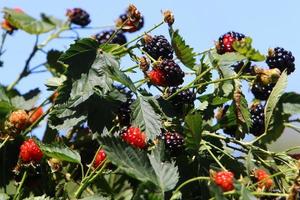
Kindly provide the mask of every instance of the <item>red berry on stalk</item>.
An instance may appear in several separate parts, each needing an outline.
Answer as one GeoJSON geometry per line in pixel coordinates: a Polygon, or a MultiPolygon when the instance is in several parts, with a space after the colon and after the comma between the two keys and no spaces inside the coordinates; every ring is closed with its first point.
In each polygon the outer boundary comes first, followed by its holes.
{"type": "Polygon", "coordinates": [[[43,155],[43,153],[33,139],[27,139],[29,140],[24,141],[20,148],[20,151],[19,156],[22,161],[26,163],[31,162],[38,162],[42,159],[43,155]]]}
{"type": "Polygon", "coordinates": [[[138,148],[142,149],[146,147],[146,136],[144,132],[140,132],[142,131],[138,128],[136,127],[131,127],[129,128],[123,132],[121,136],[124,141],[133,146],[137,148],[138,148]]]}
{"type": "Polygon", "coordinates": [[[243,34],[231,31],[232,32],[228,32],[221,36],[216,44],[217,53],[219,54],[223,54],[227,52],[233,52],[235,51],[232,46],[232,45],[235,41],[239,41],[246,37],[245,36],[244,34],[243,34]]]}
{"type": "Polygon", "coordinates": [[[149,76],[150,81],[153,85],[162,86],[164,87],[168,85],[167,84],[165,78],[165,74],[162,70],[156,69],[151,70],[148,74],[148,78],[149,76]]]}
{"type": "Polygon", "coordinates": [[[95,160],[93,164],[94,168],[97,168],[98,166],[102,165],[104,160],[106,159],[106,155],[104,150],[102,149],[100,149],[97,154],[95,160]]]}
{"type": "Polygon", "coordinates": [[[233,190],[234,188],[233,181],[234,183],[234,174],[232,172],[228,171],[220,171],[215,174],[213,178],[214,178],[214,180],[215,184],[222,188],[222,189],[224,192],[233,190]]]}
{"type": "Polygon", "coordinates": [[[29,112],[29,120],[30,124],[32,124],[36,121],[43,115],[43,111],[42,107],[38,107],[37,109],[33,109],[33,110],[29,112]]]}
{"type": "Polygon", "coordinates": [[[261,169],[258,169],[254,171],[254,175],[258,183],[259,181],[260,183],[258,185],[259,188],[264,188],[268,189],[272,187],[273,185],[273,181],[270,177],[269,179],[269,175],[265,170],[261,169]]]}

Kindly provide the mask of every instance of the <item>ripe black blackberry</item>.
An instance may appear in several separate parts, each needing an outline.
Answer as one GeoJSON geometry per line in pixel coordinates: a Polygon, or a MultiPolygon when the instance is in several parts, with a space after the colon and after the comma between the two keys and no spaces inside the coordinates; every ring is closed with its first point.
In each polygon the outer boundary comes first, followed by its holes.
{"type": "Polygon", "coordinates": [[[265,126],[264,125],[264,106],[263,106],[260,104],[253,104],[250,109],[252,123],[252,127],[250,129],[250,133],[256,136],[258,136],[264,133],[265,126]]]}
{"type": "Polygon", "coordinates": [[[162,134],[161,139],[165,142],[165,146],[167,150],[168,149],[172,155],[177,155],[183,150],[184,140],[183,136],[180,134],[176,132],[167,132],[162,134]]]}
{"type": "MultiPolygon", "coordinates": [[[[254,70],[254,66],[251,65],[251,62],[248,62],[244,68],[242,73],[253,74],[253,75],[255,74],[254,70]]],[[[237,73],[241,70],[244,65],[244,62],[242,61],[238,61],[240,62],[237,62],[232,65],[231,66],[236,73],[237,73]]]]}
{"type": "Polygon", "coordinates": [[[71,9],[68,9],[66,14],[68,17],[70,22],[74,24],[79,25],[83,27],[87,26],[87,25],[91,22],[89,14],[84,10],[80,8],[75,8],[71,9]]]}
{"type": "MultiPolygon", "coordinates": [[[[112,30],[107,30],[109,31],[103,31],[95,35],[94,37],[100,45],[106,43],[111,37],[114,33],[116,31],[112,30]]],[[[127,41],[126,37],[125,36],[123,33],[118,33],[113,37],[115,38],[111,39],[110,43],[113,44],[117,44],[122,45],[126,43],[127,41]]]]}
{"type": "Polygon", "coordinates": [[[218,42],[216,44],[217,53],[219,54],[223,54],[227,52],[233,52],[235,51],[232,46],[233,42],[235,41],[239,41],[246,37],[244,36],[246,35],[237,32],[231,31],[232,32],[228,32],[221,36],[219,38],[218,42]]]}
{"type": "Polygon", "coordinates": [[[273,49],[269,49],[268,55],[266,61],[266,62],[271,69],[273,68],[277,68],[282,72],[286,69],[287,69],[287,73],[289,74],[295,71],[295,65],[294,63],[295,59],[291,52],[286,50],[285,49],[280,47],[277,47],[273,49]]]}
{"type": "Polygon", "coordinates": [[[126,126],[130,125],[130,121],[131,109],[130,107],[134,100],[133,99],[133,95],[131,91],[127,91],[124,89],[120,87],[117,87],[117,88],[121,93],[125,94],[127,98],[126,102],[122,102],[117,112],[117,119],[116,119],[118,123],[122,126],[126,126]]]}
{"type": "Polygon", "coordinates": [[[150,56],[156,60],[160,57],[168,59],[172,59],[173,57],[173,49],[171,45],[168,41],[163,35],[155,36],[153,37],[149,35],[145,35],[142,41],[144,48],[143,46],[143,50],[149,54],[150,56]]]}
{"type": "Polygon", "coordinates": [[[257,81],[252,85],[252,86],[251,90],[256,99],[263,100],[267,100],[271,93],[275,85],[276,84],[272,83],[265,85],[257,81]]]}
{"type": "MultiPolygon", "coordinates": [[[[187,90],[182,91],[180,92],[176,95],[170,99],[171,103],[175,106],[177,107],[181,107],[186,104],[187,105],[193,105],[196,98],[196,94],[192,91],[187,89],[187,90]]],[[[171,87],[167,89],[166,93],[167,97],[173,95],[179,88],[175,87],[171,87]]]]}
{"type": "Polygon", "coordinates": [[[171,87],[172,86],[177,86],[182,84],[184,80],[183,79],[185,74],[184,73],[181,69],[179,65],[175,63],[175,61],[171,59],[164,59],[158,64],[157,69],[162,71],[163,72],[165,76],[164,78],[167,86],[171,87]]]}

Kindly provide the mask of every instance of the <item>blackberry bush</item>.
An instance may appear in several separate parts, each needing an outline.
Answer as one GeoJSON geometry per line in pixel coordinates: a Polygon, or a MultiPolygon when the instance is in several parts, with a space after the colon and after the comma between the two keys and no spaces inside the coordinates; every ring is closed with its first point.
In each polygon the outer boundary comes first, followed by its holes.
{"type": "Polygon", "coordinates": [[[137,33],[144,25],[144,12],[131,4],[112,26],[92,24],[88,13],[80,8],[69,9],[64,20],[43,13],[41,19],[35,19],[25,12],[18,9],[3,8],[4,17],[3,32],[0,43],[1,74],[10,77],[3,69],[18,70],[5,61],[11,57],[3,55],[14,50],[6,40],[19,41],[20,35],[36,38],[32,50],[24,62],[18,53],[13,57],[20,67],[24,63],[22,71],[11,84],[0,81],[0,199],[173,199],[298,199],[300,171],[297,148],[278,151],[272,150],[272,143],[278,139],[288,127],[296,131],[300,130],[298,117],[299,113],[300,95],[295,92],[284,92],[289,74],[296,70],[295,59],[292,53],[281,48],[272,49],[266,56],[253,46],[251,38],[236,32],[228,32],[219,38],[215,47],[201,51],[198,46],[192,47],[186,42],[177,22],[176,16],[169,10],[161,12],[161,22],[137,33]],[[21,87],[24,79],[35,78],[37,73],[47,73],[47,79],[39,90],[37,81],[21,87]],[[68,45],[55,45],[58,38],[63,38],[68,45]],[[95,34],[94,30],[110,27],[95,34]],[[9,34],[18,29],[22,34],[9,34]],[[262,66],[265,61],[270,68],[262,66]]]}

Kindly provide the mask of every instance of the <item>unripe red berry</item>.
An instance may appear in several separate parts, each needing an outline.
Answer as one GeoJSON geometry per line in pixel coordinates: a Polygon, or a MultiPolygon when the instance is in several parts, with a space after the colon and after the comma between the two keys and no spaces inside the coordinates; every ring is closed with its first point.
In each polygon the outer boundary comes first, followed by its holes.
{"type": "Polygon", "coordinates": [[[234,183],[233,185],[234,179],[234,174],[232,172],[228,171],[220,171],[215,173],[213,179],[214,177],[214,181],[224,192],[233,190],[234,188],[234,183]]]}
{"type": "Polygon", "coordinates": [[[25,141],[24,141],[20,148],[20,152],[19,155],[20,159],[25,163],[34,162],[38,162],[42,159],[43,155],[43,153],[40,149],[39,147],[33,139],[29,139],[25,141]]]}
{"type": "Polygon", "coordinates": [[[131,127],[129,128],[123,132],[121,136],[124,141],[137,148],[138,148],[142,149],[146,147],[146,136],[144,132],[140,132],[142,131],[138,128],[136,127],[131,127]]]}
{"type": "Polygon", "coordinates": [[[106,159],[106,155],[104,150],[102,149],[100,149],[97,154],[95,160],[93,164],[93,167],[96,168],[101,165],[102,165],[104,160],[106,159]]]}

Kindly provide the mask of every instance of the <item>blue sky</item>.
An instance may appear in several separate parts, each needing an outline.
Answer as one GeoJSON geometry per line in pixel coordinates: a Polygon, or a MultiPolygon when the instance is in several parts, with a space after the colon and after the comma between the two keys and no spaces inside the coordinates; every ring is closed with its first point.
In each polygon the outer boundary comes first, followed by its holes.
{"type": "MultiPolygon", "coordinates": [[[[281,1],[266,1],[258,0],[246,1],[230,0],[224,1],[220,0],[190,1],[174,0],[170,1],[166,0],[134,0],[130,1],[124,0],[105,1],[93,0],[53,0],[49,1],[41,0],[0,0],[0,8],[7,7],[20,7],[34,17],[39,17],[39,13],[42,12],[64,19],[67,8],[80,7],[89,12],[92,20],[91,26],[95,26],[112,25],[115,19],[122,13],[129,3],[135,4],[141,11],[145,17],[145,28],[142,30],[147,30],[157,23],[161,21],[161,10],[169,9],[173,11],[176,18],[175,27],[179,28],[187,43],[194,47],[196,52],[200,52],[211,47],[220,35],[228,31],[232,30],[243,33],[253,38],[255,47],[265,54],[270,47],[281,46],[288,50],[292,51],[296,59],[296,72],[289,76],[289,80],[288,91],[295,91],[300,92],[298,84],[300,75],[300,71],[297,67],[300,61],[300,43],[299,39],[300,31],[299,24],[300,14],[299,9],[300,5],[300,1],[291,0],[281,1]]],[[[5,44],[6,52],[2,58],[5,63],[3,68],[0,68],[0,81],[3,85],[11,83],[22,69],[34,42],[34,36],[18,31],[13,37],[9,37],[5,44]]],[[[46,73],[31,76],[33,78],[25,78],[17,88],[24,92],[34,87],[40,87],[45,91],[44,82],[50,75],[46,73]]],[[[46,46],[48,50],[55,47],[59,49],[66,49],[71,41],[61,40],[56,40],[55,45],[46,46]]],[[[44,54],[40,54],[32,63],[32,66],[44,62],[44,54]]],[[[81,36],[89,36],[97,32],[97,30],[81,31],[81,36]]],[[[154,34],[167,34],[167,27],[165,26],[155,31],[154,34]]],[[[123,67],[133,65],[130,63],[124,62],[123,67]]],[[[136,36],[136,34],[130,35],[127,34],[128,38],[136,36]]],[[[46,37],[41,36],[41,42],[46,37]]]]}

